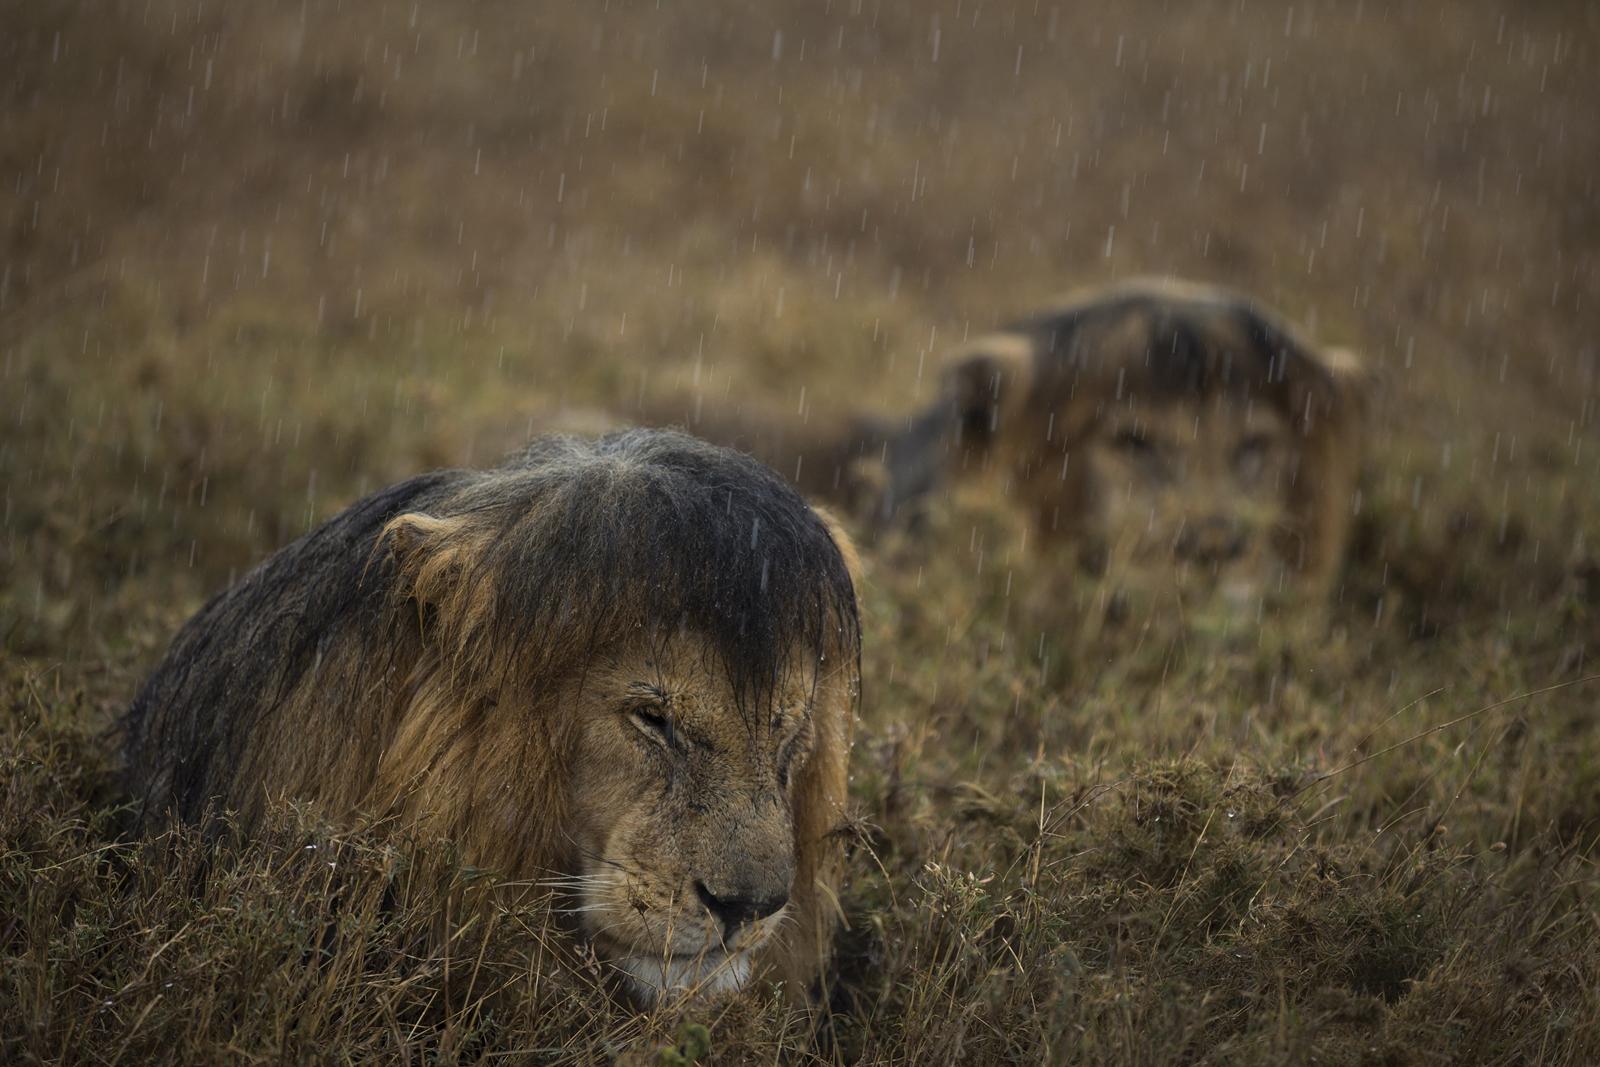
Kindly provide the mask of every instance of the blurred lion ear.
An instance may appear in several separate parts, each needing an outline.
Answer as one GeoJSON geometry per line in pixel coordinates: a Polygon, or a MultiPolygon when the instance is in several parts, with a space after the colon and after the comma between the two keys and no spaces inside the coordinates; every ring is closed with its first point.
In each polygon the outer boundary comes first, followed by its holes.
{"type": "Polygon", "coordinates": [[[1352,349],[1341,347],[1324,348],[1321,353],[1323,367],[1332,379],[1344,403],[1357,410],[1364,409],[1371,386],[1371,375],[1358,354],[1352,349]]]}
{"type": "Polygon", "coordinates": [[[1033,344],[1027,337],[1016,334],[1000,333],[978,339],[957,357],[945,375],[944,390],[946,402],[952,407],[961,441],[965,445],[983,448],[991,444],[1001,431],[1004,422],[1020,408],[1032,384],[1034,355],[1033,344]]]}
{"type": "Polygon", "coordinates": [[[1340,347],[1316,349],[1309,362],[1314,365],[1314,373],[1298,392],[1293,414],[1303,433],[1309,436],[1328,430],[1338,433],[1348,432],[1358,425],[1365,412],[1372,379],[1359,356],[1351,349],[1340,347]]]}
{"type": "Polygon", "coordinates": [[[853,586],[859,599],[863,575],[863,563],[854,541],[845,529],[838,517],[825,507],[813,505],[813,509],[822,522],[845,564],[853,586]]]}

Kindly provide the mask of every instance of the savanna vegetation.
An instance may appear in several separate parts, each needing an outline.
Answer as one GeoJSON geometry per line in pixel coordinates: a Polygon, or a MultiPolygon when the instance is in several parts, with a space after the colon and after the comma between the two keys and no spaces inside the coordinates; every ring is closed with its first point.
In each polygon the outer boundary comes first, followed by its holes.
{"type": "Polygon", "coordinates": [[[11,2],[0,4],[0,1052],[5,1063],[300,1062],[1588,1064],[1600,1058],[1600,240],[1599,12],[1568,4],[959,0],[655,3],[11,2]],[[853,771],[847,930],[814,1011],[767,992],[716,1008],[640,1015],[610,999],[598,968],[541,907],[478,907],[495,873],[464,866],[443,846],[330,825],[313,810],[288,808],[252,843],[126,834],[113,723],[171,634],[211,591],[369,489],[429,467],[487,462],[558,419],[668,394],[783,405],[798,421],[853,405],[907,412],[930,397],[941,351],[1079,284],[1165,271],[1245,288],[1364,357],[1377,379],[1351,555],[1331,603],[1313,617],[1218,620],[1175,599],[1111,624],[1070,566],[1036,550],[996,484],[954,492],[923,529],[866,545],[864,689],[853,771]]]}

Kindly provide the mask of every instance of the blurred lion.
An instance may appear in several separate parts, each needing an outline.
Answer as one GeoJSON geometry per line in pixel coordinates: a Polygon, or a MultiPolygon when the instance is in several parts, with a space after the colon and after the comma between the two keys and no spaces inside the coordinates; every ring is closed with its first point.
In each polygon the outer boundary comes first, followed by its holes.
{"type": "Polygon", "coordinates": [[[639,1001],[733,993],[764,972],[807,987],[825,961],[836,920],[847,765],[860,666],[853,549],[840,530],[759,463],[678,433],[633,431],[588,441],[542,438],[497,469],[428,473],[373,494],[273,556],[189,620],[130,708],[127,718],[127,766],[147,824],[204,818],[219,804],[249,833],[275,797],[310,799],[332,815],[389,818],[456,842],[467,861],[515,878],[570,890],[581,930],[639,1001]]]}
{"type": "Polygon", "coordinates": [[[1278,317],[1244,295],[1193,283],[1145,279],[1100,289],[972,342],[952,361],[938,402],[912,418],[890,446],[879,510],[885,517],[914,504],[945,476],[989,469],[1003,477],[1009,495],[1026,507],[1041,541],[1072,544],[1083,567],[1126,588],[1181,588],[1243,608],[1285,591],[1307,599],[1325,596],[1338,572],[1346,543],[1360,463],[1365,381],[1359,362],[1347,350],[1315,348],[1278,317]]]}

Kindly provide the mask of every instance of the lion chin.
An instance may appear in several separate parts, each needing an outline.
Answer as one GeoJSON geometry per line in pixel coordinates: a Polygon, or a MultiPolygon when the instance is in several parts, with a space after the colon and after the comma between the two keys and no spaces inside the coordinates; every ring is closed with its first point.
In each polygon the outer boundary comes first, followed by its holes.
{"type": "Polygon", "coordinates": [[[637,1001],[648,1006],[659,1003],[681,1001],[702,1002],[720,999],[740,992],[749,984],[755,972],[751,952],[745,949],[731,952],[714,949],[690,956],[653,956],[635,955],[622,957],[613,962],[624,977],[628,993],[637,1001]]]}
{"type": "MultiPolygon", "coordinates": [[[[742,992],[763,971],[762,958],[782,940],[777,932],[789,921],[792,907],[783,907],[766,917],[731,931],[696,930],[691,916],[681,915],[672,921],[673,929],[664,935],[647,936],[641,941],[618,940],[604,931],[607,926],[614,928],[628,917],[601,919],[600,929],[588,924],[586,933],[599,955],[622,977],[624,990],[635,1003],[647,1008],[665,1004],[706,1004],[742,992]]],[[[607,915],[602,907],[588,913],[590,917],[607,915]]],[[[631,918],[643,917],[635,911],[631,918]]]]}

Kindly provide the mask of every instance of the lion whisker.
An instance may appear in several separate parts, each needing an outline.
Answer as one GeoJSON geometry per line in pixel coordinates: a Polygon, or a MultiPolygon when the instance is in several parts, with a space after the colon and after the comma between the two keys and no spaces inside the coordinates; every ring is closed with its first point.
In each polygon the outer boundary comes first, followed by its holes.
{"type": "MultiPolygon", "coordinates": [[[[636,878],[641,876],[643,872],[639,870],[633,869],[623,862],[606,856],[587,848],[573,838],[570,830],[563,828],[561,834],[578,853],[582,857],[620,871],[624,874],[636,878]]],[[[587,875],[579,877],[597,877],[592,875],[587,875]]]]}
{"type": "Polygon", "coordinates": [[[555,914],[577,914],[610,910],[611,906],[608,902],[598,902],[588,904],[549,909],[555,914]]]}

